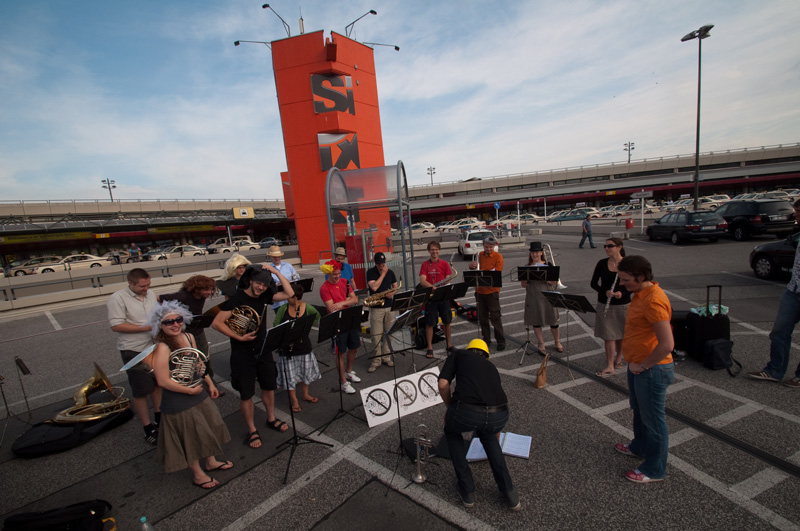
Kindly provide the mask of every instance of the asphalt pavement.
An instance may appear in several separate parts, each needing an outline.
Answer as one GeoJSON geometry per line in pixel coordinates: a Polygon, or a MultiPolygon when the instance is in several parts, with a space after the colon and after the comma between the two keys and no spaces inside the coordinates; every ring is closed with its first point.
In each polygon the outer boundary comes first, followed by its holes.
{"type": "MultiPolygon", "coordinates": [[[[71,395],[91,374],[96,361],[116,385],[127,387],[113,336],[106,323],[104,300],[83,301],[0,315],[0,374],[11,415],[0,451],[0,515],[42,510],[94,498],[109,500],[119,530],[135,529],[143,514],[160,530],[205,529],[477,529],[800,529],[800,394],[794,389],[707,369],[694,360],[679,362],[668,394],[670,450],[666,481],[647,485],[632,484],[622,476],[639,462],[614,451],[613,444],[630,441],[632,418],[627,399],[625,370],[603,380],[593,375],[604,363],[602,341],[594,338],[592,314],[562,313],[561,327],[566,353],[555,353],[549,331],[544,330],[551,356],[544,390],[532,386],[542,357],[516,350],[527,339],[522,319],[525,291],[507,274],[500,297],[509,348],[492,354],[510,401],[511,417],[506,430],[533,437],[530,459],[508,457],[509,471],[520,493],[522,512],[509,512],[496,490],[487,461],[472,464],[477,486],[475,507],[467,510],[459,502],[451,463],[442,457],[432,458],[424,471],[428,480],[420,485],[410,481],[418,466],[399,451],[401,441],[426,433],[436,443],[441,437],[443,405],[433,406],[394,422],[368,428],[359,395],[340,397],[328,342],[314,348],[324,377],[310,386],[319,403],[301,402],[302,411],[293,416],[300,444],[277,447],[292,440],[293,431],[282,434],[266,429],[264,412],[259,403],[255,415],[264,444],[256,451],[242,444],[246,432],[229,380],[228,339],[211,330],[212,360],[220,387],[228,392],[216,402],[234,439],[225,448],[225,458],[234,461],[234,469],[211,474],[222,483],[210,492],[192,486],[189,471],[164,474],[135,419],[68,452],[32,459],[15,458],[10,445],[31,423],[44,421],[72,404],[71,395]],[[22,358],[32,374],[18,376],[13,357],[22,358]]],[[[747,370],[761,369],[768,358],[768,336],[785,282],[756,279],[746,260],[752,245],[769,240],[692,242],[680,246],[638,238],[625,240],[626,253],[646,255],[653,264],[655,276],[678,311],[703,304],[708,284],[723,284],[723,303],[730,308],[734,354],[747,370]]],[[[603,220],[594,223],[597,249],[578,249],[579,225],[543,226],[543,233],[526,238],[551,244],[567,292],[596,300],[587,283],[596,262],[605,256],[601,244],[608,233],[625,229],[603,220]]],[[[360,389],[444,362],[444,344],[436,343],[436,360],[426,360],[421,350],[398,355],[395,371],[385,366],[370,375],[365,349],[356,361],[360,389]]],[[[476,323],[454,319],[454,343],[461,347],[480,335],[476,323]]],[[[525,262],[527,244],[502,247],[507,273],[525,262]]],[[[277,417],[292,423],[286,392],[276,393],[277,417]]],[[[306,302],[319,303],[320,271],[305,267],[300,276],[314,276],[317,288],[306,302]]],[[[798,362],[798,346],[793,345],[790,373],[798,362]]],[[[451,256],[458,271],[467,263],[451,256]]],[[[461,303],[474,302],[471,290],[461,303]]]]}

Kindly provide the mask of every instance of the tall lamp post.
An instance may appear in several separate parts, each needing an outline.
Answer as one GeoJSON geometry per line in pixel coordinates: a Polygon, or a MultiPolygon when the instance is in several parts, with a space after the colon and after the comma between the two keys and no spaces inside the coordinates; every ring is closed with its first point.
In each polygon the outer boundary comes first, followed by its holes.
{"type": "Polygon", "coordinates": [[[700,28],[684,36],[681,40],[681,42],[689,41],[694,39],[698,39],[698,80],[697,103],[696,140],[695,168],[694,183],[694,198],[693,207],[696,212],[698,207],[699,187],[699,170],[700,166],[699,162],[700,142],[700,120],[701,86],[701,62],[702,40],[710,36],[709,32],[715,25],[705,25],[700,28]]]}
{"type": "Polygon", "coordinates": [[[100,182],[104,184],[101,188],[108,189],[110,197],[111,202],[113,202],[114,201],[112,191],[112,189],[116,188],[114,180],[106,179],[104,179],[100,182]]]}
{"type": "Polygon", "coordinates": [[[627,161],[629,165],[631,161],[631,153],[635,148],[635,143],[630,141],[626,143],[625,142],[623,150],[628,152],[628,159],[627,161]]]}
{"type": "Polygon", "coordinates": [[[434,184],[433,180],[433,176],[436,172],[434,166],[433,168],[432,166],[427,169],[427,173],[429,174],[431,181],[432,186],[434,184]]]}

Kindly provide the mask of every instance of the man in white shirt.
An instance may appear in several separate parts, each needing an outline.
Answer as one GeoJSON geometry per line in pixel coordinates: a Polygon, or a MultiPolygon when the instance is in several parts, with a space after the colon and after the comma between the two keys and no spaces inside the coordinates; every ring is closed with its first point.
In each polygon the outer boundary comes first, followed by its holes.
{"type": "MultiPolygon", "coordinates": [[[[300,279],[299,275],[291,264],[282,262],[281,258],[285,253],[282,252],[279,246],[275,245],[269,247],[267,254],[271,261],[272,266],[285,278],[291,282],[300,279]]],[[[271,305],[271,308],[276,311],[280,306],[288,303],[288,300],[282,300],[271,305]]],[[[280,282],[276,274],[271,274],[276,285],[280,285],[280,282]]]]}

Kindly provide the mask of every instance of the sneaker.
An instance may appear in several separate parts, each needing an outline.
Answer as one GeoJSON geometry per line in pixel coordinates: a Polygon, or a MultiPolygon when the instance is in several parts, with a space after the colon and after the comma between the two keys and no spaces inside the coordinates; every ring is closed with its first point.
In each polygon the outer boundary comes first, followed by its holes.
{"type": "Polygon", "coordinates": [[[355,371],[352,371],[348,373],[345,373],[346,379],[352,382],[357,383],[361,382],[361,379],[356,375],[355,371]]]}
{"type": "Polygon", "coordinates": [[[381,365],[380,362],[378,363],[372,363],[368,369],[368,373],[374,373],[380,366],[381,365]]]}
{"type": "Polygon", "coordinates": [[[345,383],[341,384],[341,390],[346,394],[354,394],[357,392],[356,391],[349,382],[346,381],[345,383]]]}
{"type": "Polygon", "coordinates": [[[790,379],[783,382],[783,385],[787,387],[794,388],[800,388],[800,378],[796,377],[791,379],[790,379]]]}
{"type": "Polygon", "coordinates": [[[753,379],[768,381],[777,382],[779,381],[764,371],[756,371],[752,372],[748,372],[748,376],[753,379]]]}
{"type": "Polygon", "coordinates": [[[147,443],[156,446],[158,442],[158,430],[152,427],[148,432],[147,429],[144,436],[147,443]]]}
{"type": "Polygon", "coordinates": [[[663,481],[664,478],[651,478],[645,475],[638,470],[640,469],[636,469],[630,471],[625,474],[626,479],[636,483],[647,483],[654,482],[663,481]]]}
{"type": "Polygon", "coordinates": [[[633,457],[639,457],[631,451],[628,444],[624,443],[617,443],[614,447],[616,451],[617,451],[622,454],[633,457]]]}
{"type": "Polygon", "coordinates": [[[462,503],[466,508],[470,508],[474,507],[475,503],[475,499],[474,492],[464,494],[458,489],[460,499],[461,499],[462,503]]]}

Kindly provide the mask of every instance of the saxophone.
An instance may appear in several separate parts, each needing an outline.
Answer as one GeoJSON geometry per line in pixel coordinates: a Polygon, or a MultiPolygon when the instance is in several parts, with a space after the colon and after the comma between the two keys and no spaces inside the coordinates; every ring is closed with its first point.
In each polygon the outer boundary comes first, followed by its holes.
{"type": "Polygon", "coordinates": [[[385,296],[393,293],[399,290],[403,282],[398,282],[398,286],[395,288],[391,288],[387,290],[373,294],[368,297],[363,301],[363,305],[370,308],[375,307],[383,307],[385,303],[385,296]]]}

